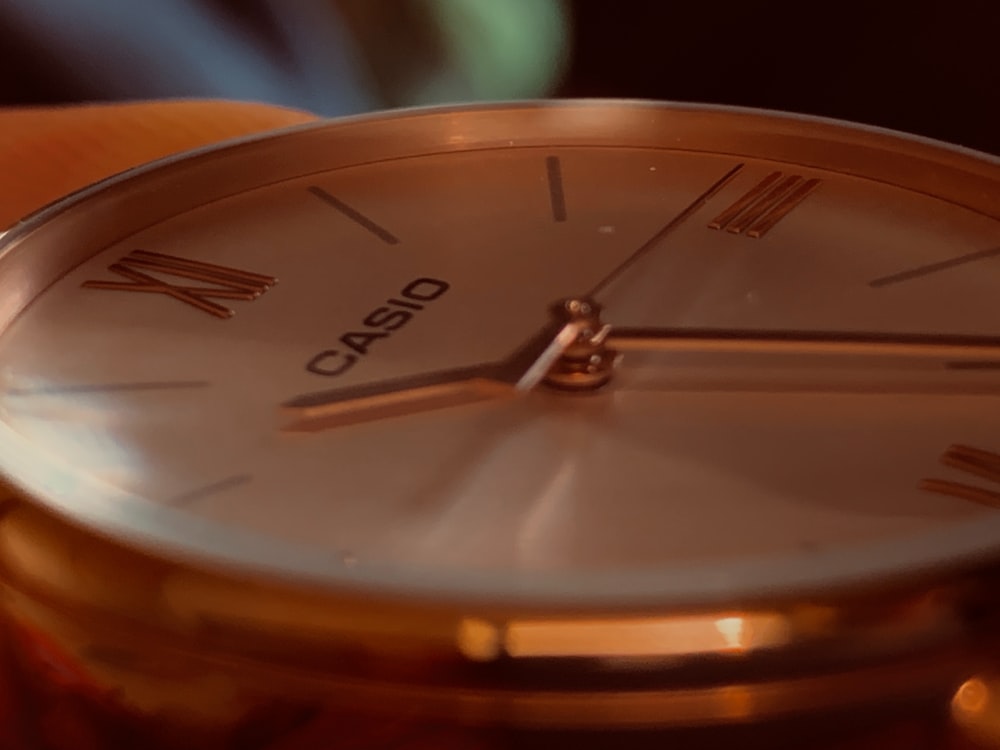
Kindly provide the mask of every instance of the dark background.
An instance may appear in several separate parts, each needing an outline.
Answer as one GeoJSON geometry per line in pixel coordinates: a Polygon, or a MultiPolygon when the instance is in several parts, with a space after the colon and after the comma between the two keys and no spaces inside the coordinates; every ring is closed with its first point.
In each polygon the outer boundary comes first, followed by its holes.
{"type": "Polygon", "coordinates": [[[619,96],[733,104],[794,111],[851,120],[912,132],[1000,154],[1000,2],[993,0],[830,2],[672,2],[668,0],[574,1],[574,54],[568,74],[558,92],[562,96],[619,96]]]}
{"type": "MultiPolygon", "coordinates": [[[[742,105],[830,116],[916,133],[1000,154],[1000,0],[826,1],[567,0],[569,55],[561,83],[550,93],[563,97],[625,97],[742,105]]],[[[10,105],[179,96],[258,98],[333,116],[394,105],[374,90],[351,47],[345,16],[292,23],[307,3],[255,0],[0,0],[0,102],[10,105]],[[210,18],[199,30],[193,24],[169,37],[170,23],[193,6],[210,18]],[[80,8],[91,8],[91,19],[104,13],[105,30],[87,39],[80,8]],[[244,58],[217,42],[238,38],[244,58]]],[[[410,60],[434,54],[433,34],[413,35],[421,0],[353,1],[352,7],[375,17],[373,37],[383,57],[395,54],[398,76],[411,67],[410,60]]]]}

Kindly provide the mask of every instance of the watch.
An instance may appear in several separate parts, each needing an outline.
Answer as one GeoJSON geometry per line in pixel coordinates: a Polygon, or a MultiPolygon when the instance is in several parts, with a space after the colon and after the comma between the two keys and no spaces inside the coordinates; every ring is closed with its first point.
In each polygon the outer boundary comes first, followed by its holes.
{"type": "Polygon", "coordinates": [[[1000,745],[997,671],[1000,549],[1000,159],[909,135],[817,118],[736,108],[621,101],[567,101],[418,109],[297,126],[156,162],[84,190],[10,228],[0,240],[0,468],[7,486],[0,520],[3,746],[26,750],[129,748],[229,750],[558,747],[976,748],[1000,745]]]}

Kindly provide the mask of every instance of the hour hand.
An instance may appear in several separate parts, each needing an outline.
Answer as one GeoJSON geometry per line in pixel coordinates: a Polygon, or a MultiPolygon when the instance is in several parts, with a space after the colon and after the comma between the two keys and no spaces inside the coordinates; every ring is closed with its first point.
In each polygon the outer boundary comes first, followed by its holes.
{"type": "Polygon", "coordinates": [[[281,405],[294,413],[294,420],[283,427],[283,431],[308,432],[477,402],[531,390],[543,380],[563,354],[581,339],[591,337],[596,310],[592,311],[586,301],[572,300],[562,304],[553,321],[507,358],[500,361],[471,367],[437,371],[356,386],[308,393],[291,398],[281,405]]]}
{"type": "Polygon", "coordinates": [[[515,388],[496,377],[496,366],[487,366],[447,370],[327,391],[316,392],[297,396],[283,403],[283,407],[294,412],[295,419],[283,427],[284,431],[309,432],[418,412],[472,403],[515,393],[515,388]]]}

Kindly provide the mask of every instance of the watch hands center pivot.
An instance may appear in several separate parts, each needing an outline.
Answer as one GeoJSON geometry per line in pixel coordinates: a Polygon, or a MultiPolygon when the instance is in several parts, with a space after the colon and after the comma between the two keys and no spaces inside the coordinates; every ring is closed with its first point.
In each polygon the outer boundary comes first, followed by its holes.
{"type": "Polygon", "coordinates": [[[592,299],[584,297],[572,297],[560,301],[551,307],[553,315],[563,323],[583,323],[582,328],[574,341],[564,350],[543,379],[543,383],[558,390],[577,391],[595,390],[607,384],[620,357],[619,353],[607,345],[607,340],[612,328],[601,320],[601,306],[592,299]]]}

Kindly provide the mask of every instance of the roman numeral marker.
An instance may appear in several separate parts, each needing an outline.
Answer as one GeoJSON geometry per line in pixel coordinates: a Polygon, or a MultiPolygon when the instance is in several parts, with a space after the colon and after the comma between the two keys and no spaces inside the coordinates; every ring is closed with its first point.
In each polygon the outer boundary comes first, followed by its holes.
{"type": "MultiPolygon", "coordinates": [[[[964,445],[951,445],[939,460],[944,465],[983,479],[1000,487],[1000,454],[964,445]]],[[[921,489],[1000,509],[1000,491],[986,488],[981,486],[932,478],[923,480],[920,484],[921,489]]]]}
{"type": "Polygon", "coordinates": [[[233,317],[233,309],[210,300],[215,299],[254,300],[278,282],[276,278],[225,266],[143,250],[135,250],[109,267],[109,270],[129,280],[124,282],[114,281],[88,280],[81,285],[85,288],[133,292],[165,294],[211,315],[223,319],[233,317]],[[169,283],[143,272],[148,271],[163,276],[171,276],[205,282],[206,286],[193,286],[169,283]]]}
{"type": "Polygon", "coordinates": [[[744,234],[752,238],[761,238],[817,188],[822,180],[816,179],[806,179],[798,175],[784,175],[780,172],[773,172],[759,182],[708,224],[709,228],[736,234],[744,234]]]}

